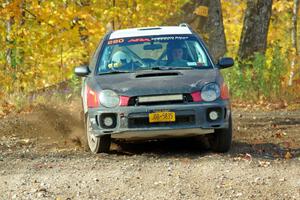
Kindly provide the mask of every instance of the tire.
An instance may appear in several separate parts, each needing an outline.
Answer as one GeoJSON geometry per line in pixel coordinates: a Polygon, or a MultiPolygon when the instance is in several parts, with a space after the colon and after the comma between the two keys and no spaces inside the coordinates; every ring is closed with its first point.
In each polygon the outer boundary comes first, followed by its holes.
{"type": "Polygon", "coordinates": [[[216,152],[223,153],[227,152],[230,149],[232,141],[232,119],[230,114],[229,119],[229,125],[227,129],[215,129],[215,132],[210,136],[209,141],[210,146],[212,150],[216,152]]]}
{"type": "Polygon", "coordinates": [[[110,149],[111,139],[111,135],[106,135],[98,137],[97,137],[93,135],[89,118],[88,116],[86,119],[86,127],[85,125],[88,146],[91,151],[91,152],[96,153],[108,153],[110,149]]]}

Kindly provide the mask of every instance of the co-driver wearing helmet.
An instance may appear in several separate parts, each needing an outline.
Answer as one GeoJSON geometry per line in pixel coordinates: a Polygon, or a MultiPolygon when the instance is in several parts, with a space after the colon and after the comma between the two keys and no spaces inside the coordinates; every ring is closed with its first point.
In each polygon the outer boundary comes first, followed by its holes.
{"type": "Polygon", "coordinates": [[[128,68],[127,71],[131,65],[130,65],[132,62],[131,58],[127,54],[120,50],[116,52],[115,52],[112,57],[111,62],[108,66],[108,68],[112,69],[113,68],[122,68],[123,71],[125,69],[123,68],[128,68]]]}

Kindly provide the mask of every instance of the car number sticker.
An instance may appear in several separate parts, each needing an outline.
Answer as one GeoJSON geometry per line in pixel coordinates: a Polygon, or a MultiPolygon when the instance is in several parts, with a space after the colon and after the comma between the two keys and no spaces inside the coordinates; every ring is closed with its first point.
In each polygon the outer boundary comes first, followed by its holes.
{"type": "Polygon", "coordinates": [[[114,40],[109,40],[108,43],[108,45],[119,44],[124,42],[124,39],[112,39],[114,40]]]}

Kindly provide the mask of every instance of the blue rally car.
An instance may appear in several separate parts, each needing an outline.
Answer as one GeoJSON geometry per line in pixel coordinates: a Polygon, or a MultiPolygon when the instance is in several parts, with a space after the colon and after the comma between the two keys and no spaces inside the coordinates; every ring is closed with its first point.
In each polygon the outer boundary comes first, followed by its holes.
{"type": "Polygon", "coordinates": [[[106,34],[97,48],[88,66],[75,67],[75,73],[83,78],[82,90],[81,94],[82,100],[87,139],[90,150],[95,153],[108,152],[110,148],[111,139],[128,140],[141,139],[145,140],[161,138],[196,136],[206,134],[209,140],[212,150],[219,152],[225,152],[230,149],[232,138],[232,128],[231,109],[229,99],[229,91],[219,70],[234,65],[233,58],[221,58],[218,62],[214,62],[206,47],[200,37],[186,23],[178,26],[171,26],[139,28],[112,31],[106,34]]]}

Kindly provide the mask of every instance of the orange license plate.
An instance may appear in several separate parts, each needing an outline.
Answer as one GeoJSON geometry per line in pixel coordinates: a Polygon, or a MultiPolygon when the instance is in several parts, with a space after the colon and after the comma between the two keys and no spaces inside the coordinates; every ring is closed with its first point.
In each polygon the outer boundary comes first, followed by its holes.
{"type": "Polygon", "coordinates": [[[149,116],[149,121],[150,123],[161,122],[175,122],[175,112],[157,112],[153,113],[150,113],[149,116]]]}

